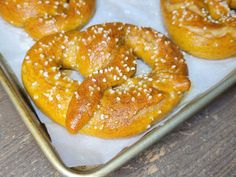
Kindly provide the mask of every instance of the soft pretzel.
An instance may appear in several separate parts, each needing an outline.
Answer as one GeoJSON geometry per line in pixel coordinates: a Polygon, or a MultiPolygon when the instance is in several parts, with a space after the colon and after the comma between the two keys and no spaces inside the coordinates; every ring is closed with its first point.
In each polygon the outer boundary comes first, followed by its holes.
{"type": "Polygon", "coordinates": [[[80,28],[87,23],[93,14],[95,9],[95,0],[0,0],[0,15],[7,21],[16,26],[23,27],[28,34],[35,39],[38,39],[44,36],[54,33],[64,31],[68,31],[73,29],[80,28]]]}
{"type": "Polygon", "coordinates": [[[174,42],[184,50],[195,56],[207,59],[223,59],[234,56],[236,55],[236,14],[234,8],[236,8],[236,0],[161,0],[162,13],[164,18],[164,22],[167,29],[174,42]]]}
{"type": "Polygon", "coordinates": [[[190,82],[188,78],[187,69],[183,56],[177,47],[163,35],[150,28],[143,28],[127,24],[117,23],[108,23],[89,27],[86,31],[78,32],[74,31],[47,36],[36,43],[28,52],[24,60],[22,67],[22,79],[25,87],[35,103],[45,114],[61,125],[66,127],[72,133],[76,133],[79,131],[82,133],[104,138],[112,138],[125,137],[135,135],[145,130],[172,110],[175,105],[180,101],[185,91],[189,90],[190,86],[190,82]],[[136,69],[136,63],[137,57],[142,59],[152,68],[152,72],[142,75],[134,76],[136,69]],[[84,77],[84,81],[80,84],[76,81],[69,78],[61,69],[67,69],[79,71],[84,77]]]}

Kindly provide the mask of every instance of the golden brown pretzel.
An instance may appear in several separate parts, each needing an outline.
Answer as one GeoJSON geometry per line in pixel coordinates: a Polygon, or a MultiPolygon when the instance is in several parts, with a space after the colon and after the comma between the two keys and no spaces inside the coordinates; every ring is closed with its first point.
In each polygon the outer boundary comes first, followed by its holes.
{"type": "Polygon", "coordinates": [[[164,18],[164,22],[167,29],[174,42],[184,50],[195,56],[207,59],[222,59],[234,56],[236,55],[236,14],[234,8],[236,8],[236,0],[161,0],[162,13],[164,18]]]}
{"type": "Polygon", "coordinates": [[[228,4],[229,3],[231,8],[236,9],[236,0],[228,0],[228,4]]]}
{"type": "Polygon", "coordinates": [[[172,110],[175,105],[180,101],[185,91],[189,90],[190,86],[190,82],[188,78],[187,69],[183,56],[177,47],[163,35],[150,28],[143,28],[131,25],[119,23],[106,23],[108,24],[97,25],[89,27],[86,31],[80,32],[71,32],[56,34],[43,38],[34,45],[28,52],[24,60],[22,67],[22,77],[24,85],[29,94],[37,106],[48,116],[58,123],[64,126],[72,133],[80,132],[91,135],[106,138],[114,138],[130,136],[137,134],[145,130],[172,110]],[[134,76],[136,69],[136,61],[137,57],[141,58],[152,68],[151,72],[144,75],[134,76]],[[65,68],[79,71],[84,77],[83,83],[79,84],[74,80],[72,80],[60,70],[65,68]]]}
{"type": "Polygon", "coordinates": [[[23,27],[29,35],[35,39],[38,39],[44,36],[54,33],[64,31],[68,31],[73,29],[80,28],[87,23],[93,14],[95,9],[95,0],[0,0],[0,15],[7,21],[11,23],[16,26],[23,27]]]}

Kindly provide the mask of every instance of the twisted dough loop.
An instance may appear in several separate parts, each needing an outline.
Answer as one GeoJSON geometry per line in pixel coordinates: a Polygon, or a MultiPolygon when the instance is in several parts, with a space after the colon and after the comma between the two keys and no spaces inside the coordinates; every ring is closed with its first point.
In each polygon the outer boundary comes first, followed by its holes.
{"type": "Polygon", "coordinates": [[[94,12],[95,8],[95,0],[35,0],[0,0],[0,15],[7,21],[11,23],[16,26],[23,27],[30,36],[35,39],[39,39],[44,36],[54,33],[64,31],[68,31],[76,28],[80,28],[87,23],[92,16],[94,12]]]}
{"type": "Polygon", "coordinates": [[[164,22],[167,29],[174,42],[184,50],[195,56],[208,59],[222,59],[234,56],[236,55],[236,14],[234,8],[236,8],[236,0],[161,0],[162,13],[164,18],[164,22]]]}
{"type": "Polygon", "coordinates": [[[172,110],[182,97],[184,92],[188,90],[190,86],[190,82],[187,75],[187,67],[182,55],[176,46],[163,35],[150,28],[140,28],[132,25],[117,23],[110,23],[106,24],[93,26],[82,32],[70,32],[53,35],[43,38],[32,47],[28,52],[23,63],[22,70],[22,79],[25,87],[37,106],[47,115],[60,124],[66,127],[72,133],[80,132],[91,135],[106,138],[113,138],[131,136],[139,133],[147,129],[153,123],[160,120],[165,115],[172,110]],[[136,68],[136,61],[137,57],[141,58],[152,68],[151,72],[143,75],[135,76],[136,68]],[[84,77],[84,81],[80,84],[76,81],[71,79],[60,69],[66,69],[78,70],[84,77]]]}

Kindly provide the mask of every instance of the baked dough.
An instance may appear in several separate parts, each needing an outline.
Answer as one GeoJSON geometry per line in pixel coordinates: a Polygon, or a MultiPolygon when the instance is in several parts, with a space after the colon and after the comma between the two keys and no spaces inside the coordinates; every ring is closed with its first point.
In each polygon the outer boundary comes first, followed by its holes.
{"type": "Polygon", "coordinates": [[[181,99],[186,91],[190,89],[190,82],[188,78],[187,66],[183,57],[178,47],[162,34],[150,28],[139,27],[132,25],[120,23],[107,23],[89,27],[87,30],[81,32],[75,31],[57,34],[45,37],[37,42],[28,52],[24,60],[22,67],[22,79],[25,87],[34,102],[45,114],[56,122],[65,127],[72,133],[78,132],[104,138],[117,138],[130,136],[139,134],[161,119],[170,112],[181,99]],[[145,62],[152,68],[151,72],[141,75],[135,76],[137,58],[141,58],[145,62]],[[83,82],[79,84],[76,80],[70,79],[61,69],[69,69],[79,71],[84,77],[83,82]]]}
{"type": "Polygon", "coordinates": [[[236,54],[236,15],[235,10],[232,9],[236,7],[236,0],[161,0],[161,5],[163,17],[166,28],[174,42],[182,49],[187,52],[197,57],[208,59],[223,59],[235,56],[236,54]]]}

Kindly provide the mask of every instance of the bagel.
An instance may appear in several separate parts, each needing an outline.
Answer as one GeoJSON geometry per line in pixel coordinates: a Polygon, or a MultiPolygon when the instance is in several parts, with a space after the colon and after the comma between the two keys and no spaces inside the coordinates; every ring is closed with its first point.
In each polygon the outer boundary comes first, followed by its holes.
{"type": "Polygon", "coordinates": [[[138,27],[133,25],[120,23],[107,23],[92,26],[81,32],[73,31],[51,35],[43,38],[36,43],[27,53],[22,66],[22,78],[24,86],[36,105],[49,117],[61,125],[66,127],[69,132],[74,134],[80,131],[81,133],[104,138],[118,138],[136,135],[144,131],[156,122],[161,120],[181,99],[184,93],[189,90],[190,86],[187,67],[183,56],[176,45],[175,45],[162,34],[150,28],[138,27]],[[141,75],[135,75],[137,58],[140,58],[152,68],[151,72],[141,75]],[[66,69],[79,71],[84,78],[81,84],[78,81],[70,79],[67,74],[61,70],[66,69]]]}
{"type": "Polygon", "coordinates": [[[7,21],[14,25],[19,27],[23,27],[30,36],[35,39],[39,39],[44,36],[58,32],[64,31],[68,31],[73,29],[80,28],[86,24],[92,16],[95,10],[95,0],[0,0],[0,15],[7,21]]]}
{"type": "Polygon", "coordinates": [[[225,59],[231,57],[236,56],[236,14],[234,9],[236,8],[236,0],[161,0],[161,6],[164,23],[168,32],[170,36],[173,40],[180,48],[189,53],[197,57],[208,59],[225,59]]]}

